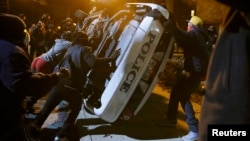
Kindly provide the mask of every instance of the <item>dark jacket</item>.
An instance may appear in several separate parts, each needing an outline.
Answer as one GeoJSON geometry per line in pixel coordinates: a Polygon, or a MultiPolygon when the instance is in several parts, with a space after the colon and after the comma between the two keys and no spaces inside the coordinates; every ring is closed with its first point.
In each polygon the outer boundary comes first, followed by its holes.
{"type": "MultiPolygon", "coordinates": [[[[206,87],[206,91],[202,105],[201,110],[200,124],[199,135],[200,133],[199,141],[207,141],[208,132],[209,133],[213,132],[207,130],[208,125],[215,125],[224,124],[228,125],[237,124],[250,124],[250,56],[250,25],[248,25],[241,13],[237,10],[231,9],[228,14],[224,22],[221,27],[221,31],[218,39],[213,53],[211,57],[210,64],[208,71],[206,87]]],[[[237,3],[241,2],[241,5],[246,5],[249,9],[249,4],[242,1],[234,0],[236,4],[237,3]]],[[[230,5],[233,7],[236,5],[230,5]]]]}
{"type": "Polygon", "coordinates": [[[79,90],[81,90],[86,80],[87,74],[93,67],[97,66],[101,68],[103,66],[107,65],[113,59],[105,58],[97,58],[92,52],[92,48],[90,47],[79,44],[74,44],[68,49],[64,57],[60,63],[56,66],[54,71],[57,71],[59,67],[60,68],[66,68],[70,70],[71,72],[71,77],[69,85],[79,90]]]}
{"type": "MultiPolygon", "coordinates": [[[[191,31],[184,31],[178,28],[175,28],[174,32],[173,30],[173,36],[175,37],[176,41],[181,48],[182,46],[184,53],[184,69],[189,72],[192,73],[196,73],[195,69],[194,68],[193,59],[191,58],[195,57],[199,58],[205,61],[204,63],[208,63],[208,56],[206,52],[205,45],[208,38],[207,34],[204,29],[200,28],[195,28],[191,31]]],[[[204,68],[203,71],[204,71],[208,68],[204,68]]]]}
{"type": "Polygon", "coordinates": [[[1,120],[0,124],[1,126],[0,135],[0,139],[5,134],[14,130],[18,126],[20,125],[21,119],[24,113],[24,109],[22,105],[23,103],[23,99],[27,96],[31,96],[35,95],[35,96],[39,97],[43,96],[46,91],[53,85],[58,82],[58,78],[56,74],[45,75],[37,73],[37,74],[32,73],[30,69],[30,62],[27,55],[23,49],[11,43],[4,40],[0,40],[0,104],[1,120]]]}

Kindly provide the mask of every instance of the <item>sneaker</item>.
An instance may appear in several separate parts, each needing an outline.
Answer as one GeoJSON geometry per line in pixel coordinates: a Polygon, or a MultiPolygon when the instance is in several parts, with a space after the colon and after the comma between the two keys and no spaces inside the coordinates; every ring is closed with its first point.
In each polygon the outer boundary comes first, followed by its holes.
{"type": "Polygon", "coordinates": [[[65,131],[66,130],[60,129],[56,136],[55,135],[54,141],[70,141],[67,137],[67,135],[65,131]]]}
{"type": "Polygon", "coordinates": [[[198,134],[199,133],[190,131],[187,135],[183,136],[182,135],[182,139],[181,137],[182,141],[194,141],[198,140],[198,134]]]}
{"type": "Polygon", "coordinates": [[[68,138],[64,137],[62,137],[56,136],[54,139],[54,141],[70,141],[68,138]]]}
{"type": "Polygon", "coordinates": [[[171,127],[176,126],[177,122],[177,120],[172,120],[165,118],[164,119],[156,124],[157,125],[163,127],[171,127]]]}
{"type": "Polygon", "coordinates": [[[78,133],[75,126],[70,125],[66,123],[62,128],[60,128],[58,132],[54,138],[54,141],[75,141],[80,140],[79,135],[78,137],[78,133]]]}

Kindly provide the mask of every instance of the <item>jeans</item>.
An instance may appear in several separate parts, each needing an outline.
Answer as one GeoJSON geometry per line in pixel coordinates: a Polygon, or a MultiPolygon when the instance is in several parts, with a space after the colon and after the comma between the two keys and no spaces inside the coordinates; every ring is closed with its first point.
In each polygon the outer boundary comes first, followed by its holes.
{"type": "Polygon", "coordinates": [[[186,117],[186,123],[188,124],[189,130],[194,132],[198,132],[198,120],[195,116],[195,115],[192,104],[191,105],[190,99],[191,95],[193,92],[199,85],[201,81],[200,77],[199,75],[191,74],[190,77],[186,77],[184,76],[180,78],[172,89],[170,96],[170,98],[168,110],[166,113],[167,118],[170,120],[177,120],[178,109],[178,105],[180,101],[183,110],[184,110],[186,117]]]}

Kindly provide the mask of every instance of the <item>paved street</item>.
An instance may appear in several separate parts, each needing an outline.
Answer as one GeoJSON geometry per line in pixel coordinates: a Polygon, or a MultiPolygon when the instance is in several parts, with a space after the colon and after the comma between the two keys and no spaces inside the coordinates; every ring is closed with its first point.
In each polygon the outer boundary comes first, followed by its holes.
{"type": "MultiPolygon", "coordinates": [[[[155,124],[160,121],[161,121],[164,116],[165,111],[168,105],[169,97],[169,92],[163,89],[157,85],[154,89],[152,94],[149,99],[141,110],[136,116],[131,119],[127,121],[118,121],[111,124],[104,121],[94,115],[88,114],[84,109],[80,112],[76,123],[77,125],[78,133],[82,139],[79,141],[145,141],[181,141],[180,136],[184,135],[188,132],[186,124],[184,120],[184,115],[180,105],[179,107],[178,122],[176,127],[159,127],[155,124]]],[[[59,111],[61,112],[55,110],[49,117],[44,124],[43,127],[42,141],[49,141],[53,140],[54,135],[56,132],[56,128],[60,127],[67,116],[67,111],[59,111]]],[[[192,96],[192,101],[194,108],[197,117],[199,117],[200,111],[200,105],[201,97],[196,94],[192,96]]],[[[38,111],[44,103],[46,99],[40,99],[35,106],[38,111]]]]}

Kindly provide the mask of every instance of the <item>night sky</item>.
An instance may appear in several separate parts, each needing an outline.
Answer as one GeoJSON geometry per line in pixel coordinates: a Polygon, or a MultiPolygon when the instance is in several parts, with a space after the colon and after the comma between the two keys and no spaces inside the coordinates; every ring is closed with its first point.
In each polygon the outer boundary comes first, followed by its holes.
{"type": "Polygon", "coordinates": [[[80,9],[86,12],[88,12],[90,7],[89,4],[89,0],[9,0],[9,8],[3,6],[3,3],[8,0],[1,0],[0,1],[1,3],[0,12],[5,12],[18,15],[21,13],[25,14],[29,23],[33,23],[37,21],[42,15],[46,13],[51,15],[51,18],[56,24],[67,17],[75,18],[74,17],[74,12],[78,9],[80,9]],[[47,4],[41,2],[45,1],[47,4]],[[41,3],[38,2],[40,1],[41,3]]]}
{"type": "MultiPolygon", "coordinates": [[[[28,25],[28,26],[32,24],[37,22],[44,13],[48,14],[51,16],[51,20],[56,24],[60,23],[63,20],[67,17],[71,17],[74,21],[75,17],[74,16],[75,11],[79,9],[87,13],[90,11],[90,0],[0,0],[0,12],[5,12],[17,15],[23,14],[26,15],[27,20],[26,21],[28,25]],[[8,6],[4,3],[9,3],[9,6],[8,6]]],[[[137,2],[141,1],[146,2],[153,2],[164,1],[162,0],[117,0],[118,1],[137,2]]],[[[109,1],[114,4],[116,0],[111,0],[109,1]]]]}

